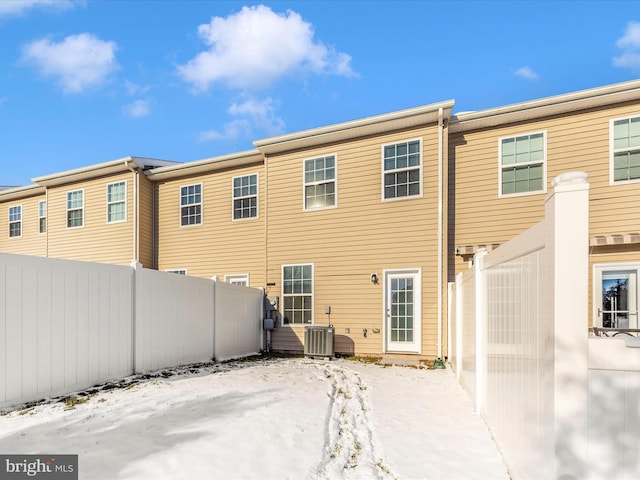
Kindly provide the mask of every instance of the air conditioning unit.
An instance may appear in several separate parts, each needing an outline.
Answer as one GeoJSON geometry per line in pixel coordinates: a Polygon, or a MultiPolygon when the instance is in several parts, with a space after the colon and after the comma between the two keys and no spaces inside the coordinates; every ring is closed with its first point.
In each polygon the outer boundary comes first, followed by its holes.
{"type": "Polygon", "coordinates": [[[334,342],[334,327],[321,326],[309,325],[305,326],[304,347],[304,355],[311,357],[318,356],[333,357],[335,353],[334,342]]]}

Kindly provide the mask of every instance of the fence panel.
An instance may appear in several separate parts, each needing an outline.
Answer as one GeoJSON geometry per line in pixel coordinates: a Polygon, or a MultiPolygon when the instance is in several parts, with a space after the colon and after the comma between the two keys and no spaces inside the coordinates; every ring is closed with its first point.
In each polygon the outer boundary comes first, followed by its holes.
{"type": "Polygon", "coordinates": [[[262,325],[264,298],[263,290],[240,286],[222,282],[215,282],[215,359],[221,361],[243,357],[259,353],[261,349],[263,332],[262,325]]]}
{"type": "Polygon", "coordinates": [[[28,401],[85,388],[106,380],[131,374],[132,354],[132,275],[131,268],[17,255],[0,254],[0,319],[0,346],[5,354],[0,356],[0,407],[28,401]]]}
{"type": "Polygon", "coordinates": [[[135,372],[144,372],[183,364],[210,361],[213,357],[213,327],[214,309],[213,281],[206,279],[186,276],[146,269],[136,265],[135,344],[135,372]]]}

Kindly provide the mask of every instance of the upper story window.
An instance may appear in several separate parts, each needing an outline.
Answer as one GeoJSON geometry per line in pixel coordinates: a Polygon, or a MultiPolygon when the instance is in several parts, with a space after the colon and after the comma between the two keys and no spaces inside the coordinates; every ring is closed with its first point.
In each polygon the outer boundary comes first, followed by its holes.
{"type": "Polygon", "coordinates": [[[383,174],[384,178],[383,191],[383,200],[411,197],[419,197],[422,193],[422,155],[421,140],[417,139],[399,143],[386,145],[382,146],[383,152],[383,174]]]}
{"type": "Polygon", "coordinates": [[[302,264],[300,265],[285,265],[282,267],[283,287],[283,324],[288,325],[301,325],[313,323],[313,264],[302,264]]]}
{"type": "Polygon", "coordinates": [[[43,200],[38,202],[38,207],[39,229],[39,233],[46,233],[47,229],[47,200],[43,200]]]}
{"type": "Polygon", "coordinates": [[[107,222],[112,223],[121,222],[126,220],[126,181],[119,181],[121,182],[112,183],[107,185],[107,222]]]}
{"type": "Polygon", "coordinates": [[[9,237],[21,237],[22,210],[22,205],[17,206],[9,207],[9,237]]]}
{"type": "Polygon", "coordinates": [[[193,185],[185,186],[181,187],[181,224],[182,226],[202,224],[202,184],[195,184],[193,185]]]}
{"type": "Polygon", "coordinates": [[[240,219],[253,218],[257,217],[258,182],[258,174],[252,174],[233,178],[233,219],[236,220],[240,219]]]}
{"type": "Polygon", "coordinates": [[[322,157],[304,160],[304,210],[327,208],[336,206],[336,155],[330,155],[322,157]]]}
{"type": "Polygon", "coordinates": [[[188,273],[186,269],[168,269],[164,272],[180,275],[185,275],[185,277],[188,273]]]}
{"type": "Polygon", "coordinates": [[[249,286],[249,274],[232,274],[228,275],[224,275],[224,281],[228,283],[241,286],[249,286]]]}
{"type": "Polygon", "coordinates": [[[612,141],[611,166],[611,175],[612,183],[625,182],[640,179],[640,117],[635,117],[612,121],[611,133],[612,141]]]}
{"type": "Polygon", "coordinates": [[[67,228],[83,227],[84,213],[84,190],[76,190],[74,191],[67,192],[67,228]]]}
{"type": "Polygon", "coordinates": [[[500,196],[544,192],[546,187],[545,174],[546,153],[545,148],[545,136],[542,132],[500,139],[500,196]]]}

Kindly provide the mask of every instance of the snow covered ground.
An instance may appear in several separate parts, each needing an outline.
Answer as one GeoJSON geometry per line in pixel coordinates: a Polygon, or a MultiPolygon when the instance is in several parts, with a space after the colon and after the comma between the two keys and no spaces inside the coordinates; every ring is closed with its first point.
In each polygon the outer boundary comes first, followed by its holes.
{"type": "Polygon", "coordinates": [[[79,478],[83,479],[400,479],[508,479],[507,471],[482,419],[474,414],[470,400],[457,383],[452,371],[380,366],[343,360],[328,361],[292,358],[193,366],[145,378],[133,377],[89,391],[89,395],[14,411],[0,417],[0,454],[79,454],[79,478]]]}

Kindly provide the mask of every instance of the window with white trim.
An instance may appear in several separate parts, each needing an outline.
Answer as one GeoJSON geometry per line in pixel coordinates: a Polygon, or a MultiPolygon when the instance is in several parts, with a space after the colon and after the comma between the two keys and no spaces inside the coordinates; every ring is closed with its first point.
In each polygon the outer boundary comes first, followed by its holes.
{"type": "Polygon", "coordinates": [[[164,271],[167,273],[168,273],[180,275],[187,275],[187,270],[185,269],[168,269],[164,271]]]}
{"type": "Polygon", "coordinates": [[[107,222],[110,223],[122,222],[126,220],[126,181],[112,183],[107,185],[107,222]]]}
{"type": "Polygon", "coordinates": [[[43,200],[39,201],[38,208],[39,230],[40,234],[46,233],[47,229],[47,200],[43,200]]]}
{"type": "Polygon", "coordinates": [[[500,139],[499,149],[500,153],[500,196],[545,192],[545,165],[546,161],[545,144],[545,135],[542,131],[534,134],[522,135],[500,139]]]}
{"type": "Polygon", "coordinates": [[[258,185],[258,174],[252,174],[233,178],[233,219],[237,220],[257,217],[258,185]]]}
{"type": "Polygon", "coordinates": [[[181,225],[184,226],[202,224],[202,184],[195,184],[181,187],[180,196],[181,194],[181,225]]]}
{"type": "Polygon", "coordinates": [[[249,286],[249,274],[232,274],[228,275],[224,275],[224,281],[235,285],[245,286],[249,286]]]}
{"type": "Polygon", "coordinates": [[[327,208],[336,206],[336,155],[329,155],[327,156],[304,160],[304,209],[307,210],[327,208]]]}
{"type": "Polygon", "coordinates": [[[21,237],[22,211],[22,205],[17,206],[9,207],[9,237],[21,237]]]}
{"type": "Polygon", "coordinates": [[[383,200],[411,197],[419,197],[422,193],[422,155],[421,140],[417,139],[393,144],[383,145],[382,149],[383,155],[383,176],[384,180],[383,189],[383,200]]]}
{"type": "Polygon", "coordinates": [[[75,228],[83,226],[84,214],[84,190],[67,191],[66,198],[67,228],[75,228]]]}
{"type": "Polygon", "coordinates": [[[640,180],[640,117],[634,117],[625,119],[613,120],[611,128],[611,175],[612,183],[624,182],[640,180]]]}
{"type": "Polygon", "coordinates": [[[300,264],[296,265],[283,265],[282,269],[283,287],[283,319],[282,321],[284,325],[304,325],[313,323],[313,264],[300,264]]]}

